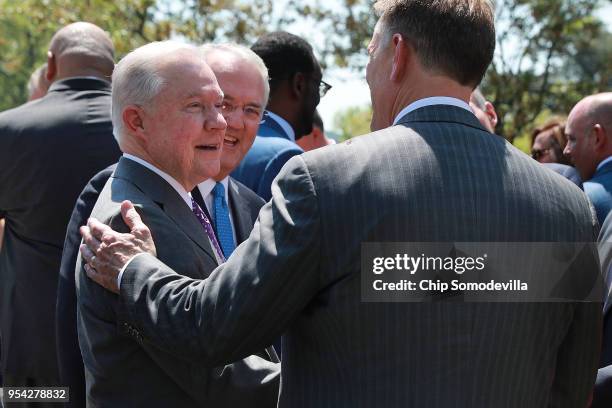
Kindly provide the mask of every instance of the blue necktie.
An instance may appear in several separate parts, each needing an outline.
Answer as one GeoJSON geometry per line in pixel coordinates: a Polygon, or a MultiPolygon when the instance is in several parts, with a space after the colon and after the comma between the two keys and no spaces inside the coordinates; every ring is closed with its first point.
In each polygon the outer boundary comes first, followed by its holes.
{"type": "Polygon", "coordinates": [[[234,243],[232,226],[230,221],[228,205],[225,199],[225,189],[222,183],[217,182],[213,190],[214,198],[214,214],[217,233],[221,247],[226,258],[228,258],[235,249],[235,243],[234,243]]]}

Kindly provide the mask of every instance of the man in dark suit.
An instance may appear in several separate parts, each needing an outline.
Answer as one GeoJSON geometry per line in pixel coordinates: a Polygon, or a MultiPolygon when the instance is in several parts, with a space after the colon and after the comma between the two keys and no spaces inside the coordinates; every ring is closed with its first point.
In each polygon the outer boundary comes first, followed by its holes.
{"type": "MultiPolygon", "coordinates": [[[[254,193],[240,184],[227,180],[228,168],[219,176],[222,143],[230,148],[250,144],[236,125],[248,115],[250,120],[243,128],[253,135],[265,103],[266,85],[265,66],[259,71],[228,50],[219,58],[220,76],[237,82],[228,87],[226,99],[244,112],[230,112],[235,131],[225,134],[226,123],[220,109],[232,111],[224,101],[222,92],[200,49],[170,42],[161,42],[143,46],[129,54],[117,64],[113,77],[113,122],[115,135],[124,154],[96,202],[92,214],[119,228],[126,228],[119,215],[122,200],[131,200],[140,208],[143,218],[150,223],[160,258],[178,268],[193,268],[192,277],[205,278],[232,250],[232,235],[242,238],[248,234],[261,201],[254,193]],[[203,190],[211,177],[219,177],[218,183],[228,188],[217,197],[218,185],[212,182],[215,198],[207,214],[190,192],[198,185],[205,202],[209,194],[203,190]],[[228,200],[234,204],[233,221],[227,204],[228,200]],[[144,91],[142,83],[159,84],[144,91]],[[233,92],[245,88],[242,94],[233,92]]],[[[274,351],[262,347],[258,353],[224,366],[204,367],[193,361],[178,359],[159,349],[121,332],[134,333],[130,325],[121,325],[119,332],[118,300],[86,277],[77,258],[78,337],[85,367],[88,405],[116,407],[121,406],[208,406],[267,407],[275,404],[278,392],[279,369],[274,351]]],[[[227,150],[230,161],[240,160],[227,150]]]]}
{"type": "Polygon", "coordinates": [[[78,232],[80,226],[84,224],[89,216],[103,188],[115,169],[117,164],[113,164],[95,175],[84,188],[77,200],[68,224],[61,261],[57,293],[56,316],[56,341],[60,381],[62,385],[70,387],[70,401],[66,403],[66,407],[85,407],[85,383],[83,362],[78,343],[76,313],[75,267],[81,238],[78,232]]]}
{"type": "MultiPolygon", "coordinates": [[[[232,232],[237,244],[243,242],[250,233],[259,211],[264,201],[237,181],[230,178],[229,174],[240,162],[254,141],[260,119],[268,96],[267,69],[259,57],[247,48],[235,45],[205,45],[204,48],[206,61],[213,71],[224,94],[224,117],[227,123],[221,159],[221,170],[216,176],[200,184],[196,193],[198,198],[203,197],[202,207],[208,214],[217,215],[215,211],[215,190],[216,182],[221,182],[227,191],[232,232]],[[252,78],[243,72],[259,72],[264,82],[264,90],[244,82],[252,78]]],[[[79,227],[85,224],[102,189],[116,167],[113,165],[96,175],[84,189],[75,206],[67,231],[58,286],[57,313],[57,340],[62,384],[70,386],[71,394],[70,405],[76,407],[85,406],[85,384],[83,363],[78,344],[76,317],[76,296],[74,273],[80,240],[79,227]]],[[[214,222],[217,233],[219,223],[214,222]]]]}
{"type": "Polygon", "coordinates": [[[330,88],[322,80],[322,71],[309,43],[300,37],[282,31],[267,34],[259,38],[251,49],[262,58],[268,69],[270,78],[270,96],[265,114],[258,131],[256,139],[252,147],[237,169],[233,171],[232,176],[250,188],[267,201],[271,198],[271,183],[283,166],[291,157],[304,152],[295,142],[298,138],[311,133],[314,113],[321,97],[330,88]]]}
{"type": "MultiPolygon", "coordinates": [[[[491,137],[469,109],[468,100],[492,59],[495,41],[491,3],[483,0],[429,2],[408,0],[376,3],[380,18],[368,48],[370,59],[366,72],[373,103],[373,133],[290,159],[274,182],[272,200],[263,207],[251,236],[208,279],[199,281],[180,276],[138,245],[132,234],[120,235],[92,219],[82,230],[87,246],[81,247],[90,277],[120,295],[122,316],[140,338],[183,358],[191,358],[208,367],[247,354],[283,333],[281,407],[312,407],[585,407],[592,387],[598,359],[600,304],[584,302],[470,302],[455,298],[425,302],[398,302],[394,292],[377,301],[368,301],[371,287],[361,285],[373,276],[371,265],[361,266],[367,243],[488,243],[539,242],[591,242],[561,246],[585,248],[582,255],[591,267],[567,269],[566,279],[590,286],[599,274],[593,243],[596,226],[586,198],[572,183],[547,170],[501,138],[491,137]]],[[[538,260],[555,274],[539,283],[555,285],[555,294],[566,266],[557,263],[568,254],[558,249],[538,260]]],[[[148,242],[146,228],[126,203],[127,219],[139,239],[148,242]]],[[[511,253],[510,276],[518,276],[520,255],[511,253]]],[[[433,278],[435,274],[421,269],[417,275],[433,278]]]]}
{"type": "Polygon", "coordinates": [[[563,153],[572,160],[582,179],[585,192],[593,204],[597,213],[598,220],[601,225],[612,208],[612,92],[608,92],[589,96],[580,101],[570,112],[565,130],[568,137],[568,142],[563,153]]]}
{"type": "Polygon", "coordinates": [[[5,386],[55,385],[59,383],[55,342],[55,303],[58,275],[65,232],[72,208],[79,193],[90,178],[100,170],[117,161],[120,152],[112,134],[110,115],[110,76],[114,67],[112,42],[107,34],[97,26],[87,23],[74,23],[63,28],[54,35],[49,47],[47,77],[52,83],[46,96],[0,114],[0,217],[6,220],[5,242],[0,255],[0,300],[2,351],[2,370],[5,386]]]}

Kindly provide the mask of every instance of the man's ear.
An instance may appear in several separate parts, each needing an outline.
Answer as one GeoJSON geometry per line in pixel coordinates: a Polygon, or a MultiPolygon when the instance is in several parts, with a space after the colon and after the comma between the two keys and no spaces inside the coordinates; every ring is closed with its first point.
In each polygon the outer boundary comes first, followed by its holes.
{"type": "Polygon", "coordinates": [[[291,87],[291,92],[297,99],[301,99],[307,85],[307,79],[305,75],[300,72],[296,72],[293,76],[290,81],[291,87]]]}
{"type": "Polygon", "coordinates": [[[594,146],[597,151],[605,149],[609,147],[610,143],[607,139],[606,130],[599,124],[595,124],[591,129],[593,139],[594,143],[594,146]]]}
{"type": "Polygon", "coordinates": [[[485,112],[489,119],[493,128],[495,129],[497,125],[498,121],[498,117],[493,104],[491,102],[487,101],[485,103],[485,112]]]}
{"type": "Polygon", "coordinates": [[[47,53],[47,63],[46,78],[49,82],[53,82],[53,81],[57,74],[57,69],[56,60],[55,56],[52,51],[49,50],[47,53]]]}
{"type": "Polygon", "coordinates": [[[123,126],[132,134],[142,139],[146,139],[146,133],[144,121],[144,116],[145,112],[142,108],[136,105],[129,105],[123,109],[122,116],[123,126]]]}
{"type": "Polygon", "coordinates": [[[396,82],[401,82],[404,76],[410,58],[412,58],[413,52],[408,43],[406,42],[401,34],[396,33],[392,36],[390,45],[393,49],[393,60],[390,80],[396,82]]]}

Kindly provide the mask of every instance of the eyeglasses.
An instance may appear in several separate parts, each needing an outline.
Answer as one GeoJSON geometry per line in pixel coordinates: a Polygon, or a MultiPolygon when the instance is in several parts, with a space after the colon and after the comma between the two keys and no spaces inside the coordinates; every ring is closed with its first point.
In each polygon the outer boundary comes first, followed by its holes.
{"type": "Polygon", "coordinates": [[[332,87],[333,86],[329,84],[322,80],[320,80],[319,83],[319,92],[320,98],[323,98],[326,94],[332,87]]]}
{"type": "Polygon", "coordinates": [[[532,149],[531,154],[532,158],[536,160],[538,160],[542,157],[549,151],[551,150],[551,148],[548,148],[544,149],[532,149]]]}
{"type": "MultiPolygon", "coordinates": [[[[332,86],[321,79],[317,79],[317,78],[312,76],[312,74],[304,74],[305,76],[314,80],[313,82],[317,81],[318,82],[318,86],[319,94],[320,98],[323,98],[326,94],[332,87],[332,86]]],[[[293,74],[287,77],[274,78],[270,78],[270,82],[274,81],[287,80],[291,80],[295,74],[293,74]]]]}

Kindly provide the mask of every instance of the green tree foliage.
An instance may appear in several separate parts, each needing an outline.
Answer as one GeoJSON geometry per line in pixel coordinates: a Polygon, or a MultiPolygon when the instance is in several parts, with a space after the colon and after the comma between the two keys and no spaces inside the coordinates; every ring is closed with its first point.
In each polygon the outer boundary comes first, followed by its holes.
{"type": "MultiPolygon", "coordinates": [[[[537,118],[548,112],[567,114],[573,105],[584,96],[612,88],[612,35],[594,15],[595,10],[609,0],[496,0],[496,16],[497,46],[495,59],[485,78],[483,89],[485,96],[494,103],[500,117],[496,131],[511,141],[516,137],[525,137],[532,129],[537,118]]],[[[328,56],[327,60],[341,66],[349,66],[362,70],[365,65],[365,49],[376,20],[370,6],[374,2],[370,0],[339,0],[335,2],[292,0],[300,16],[317,22],[326,34],[322,55],[328,56]]]]}
{"type": "MultiPolygon", "coordinates": [[[[366,47],[377,18],[371,9],[372,0],[276,0],[124,0],[117,2],[102,0],[0,0],[0,111],[15,106],[26,101],[26,83],[33,70],[46,60],[46,48],[53,33],[63,25],[80,20],[96,23],[110,33],[116,46],[118,59],[135,47],[151,41],[172,38],[181,38],[195,43],[230,40],[251,44],[262,32],[291,27],[293,23],[303,25],[305,37],[313,43],[324,65],[346,67],[362,71],[367,60],[366,47]]],[[[501,119],[496,131],[510,140],[528,133],[542,112],[565,113],[583,96],[612,88],[612,35],[592,13],[604,0],[496,0],[497,49],[495,61],[486,76],[483,88],[486,97],[494,103],[501,119]]]]}
{"type": "Polygon", "coordinates": [[[315,40],[316,34],[321,34],[322,41],[318,41],[321,60],[323,66],[349,67],[361,70],[367,61],[367,55],[366,50],[377,19],[371,7],[374,1],[370,0],[339,0],[331,1],[309,0],[289,0],[277,25],[288,26],[298,21],[305,22],[308,27],[313,27],[312,37],[308,40],[315,40]]]}
{"type": "Polygon", "coordinates": [[[93,0],[0,0],[0,107],[0,111],[22,104],[27,100],[27,83],[31,74],[38,66],[46,61],[46,51],[52,36],[61,27],[75,21],[90,21],[110,33],[116,48],[116,60],[136,47],[152,41],[178,38],[197,43],[214,40],[231,40],[250,43],[270,26],[272,0],[198,0],[184,1],[162,0],[125,0],[119,1],[93,0]]]}
{"type": "Polygon", "coordinates": [[[350,107],[342,111],[338,112],[334,118],[334,124],[335,128],[339,129],[339,141],[343,141],[355,136],[361,135],[370,132],[370,123],[372,115],[372,110],[370,106],[364,106],[362,107],[350,107]]]}
{"type": "Polygon", "coordinates": [[[499,0],[497,7],[497,50],[496,57],[486,76],[483,89],[486,97],[494,103],[500,118],[496,131],[510,140],[517,138],[526,138],[536,124],[536,119],[547,111],[567,114],[573,105],[584,96],[607,89],[612,85],[612,70],[610,64],[610,56],[612,52],[612,43],[601,22],[592,15],[600,2],[596,0],[499,0]]]}

